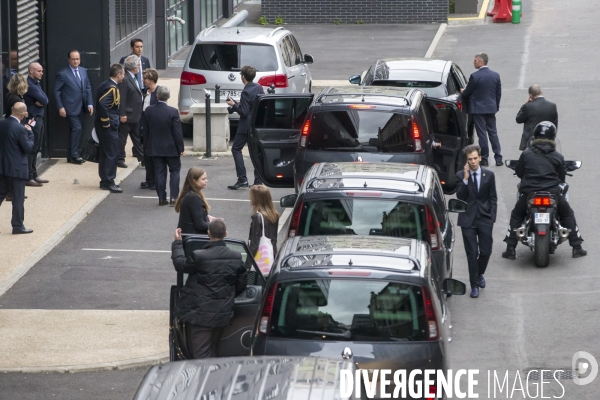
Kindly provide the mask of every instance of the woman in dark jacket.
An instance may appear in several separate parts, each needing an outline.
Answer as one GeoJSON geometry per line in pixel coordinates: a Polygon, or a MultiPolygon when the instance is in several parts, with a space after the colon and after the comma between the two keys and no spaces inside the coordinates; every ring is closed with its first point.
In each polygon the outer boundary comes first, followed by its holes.
{"type": "Polygon", "coordinates": [[[202,191],[206,187],[208,182],[206,173],[203,169],[196,167],[192,167],[188,172],[182,189],[175,203],[175,211],[180,214],[179,218],[178,227],[182,229],[182,233],[187,234],[207,234],[209,223],[215,219],[223,219],[207,215],[210,208],[206,200],[202,191]]]}
{"type": "Polygon", "coordinates": [[[274,258],[277,253],[277,238],[279,219],[279,215],[273,205],[272,197],[268,188],[263,185],[253,185],[250,190],[250,199],[252,207],[252,212],[249,239],[249,246],[250,254],[254,256],[257,252],[259,247],[259,243],[263,233],[263,220],[264,222],[264,233],[266,237],[270,239],[273,247],[274,258]]]}
{"type": "Polygon", "coordinates": [[[4,101],[4,115],[6,119],[11,115],[12,109],[15,103],[20,102],[24,102],[24,95],[28,89],[27,76],[19,74],[14,74],[10,79],[8,83],[7,90],[4,101]]]}

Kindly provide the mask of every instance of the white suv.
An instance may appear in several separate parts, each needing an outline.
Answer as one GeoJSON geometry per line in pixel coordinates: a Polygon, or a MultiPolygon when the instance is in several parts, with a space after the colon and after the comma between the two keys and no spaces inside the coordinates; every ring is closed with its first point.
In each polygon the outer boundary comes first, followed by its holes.
{"type": "MultiPolygon", "coordinates": [[[[215,97],[215,85],[220,85],[220,97],[222,103],[229,96],[235,100],[239,100],[243,85],[240,75],[241,68],[246,65],[254,67],[257,71],[254,81],[267,89],[273,84],[277,94],[298,93],[309,93],[311,89],[311,75],[307,65],[313,62],[312,56],[302,54],[297,41],[290,31],[283,28],[241,27],[219,28],[211,26],[198,35],[189,53],[181,75],[178,105],[182,123],[192,124],[192,115],[189,111],[191,105],[205,102],[205,90],[211,94],[211,102],[215,97]]],[[[234,112],[229,118],[238,119],[238,115],[234,112]]]]}

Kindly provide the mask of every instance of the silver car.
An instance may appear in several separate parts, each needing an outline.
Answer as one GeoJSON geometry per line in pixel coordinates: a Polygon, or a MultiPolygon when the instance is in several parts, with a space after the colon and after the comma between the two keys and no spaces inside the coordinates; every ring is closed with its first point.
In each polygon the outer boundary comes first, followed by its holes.
{"type": "MultiPolygon", "coordinates": [[[[299,44],[291,32],[283,28],[242,27],[220,28],[212,26],[202,31],[197,37],[188,56],[181,75],[178,105],[182,123],[192,124],[192,116],[189,112],[190,106],[196,103],[204,103],[206,91],[210,93],[213,102],[215,97],[215,85],[219,84],[221,101],[225,101],[228,96],[238,101],[244,87],[240,75],[241,68],[247,64],[257,69],[255,81],[267,90],[273,83],[277,94],[296,93],[309,93],[311,89],[311,75],[307,64],[311,64],[313,60],[312,56],[301,52],[299,44]]],[[[240,118],[234,112],[230,118],[240,118]]]]}

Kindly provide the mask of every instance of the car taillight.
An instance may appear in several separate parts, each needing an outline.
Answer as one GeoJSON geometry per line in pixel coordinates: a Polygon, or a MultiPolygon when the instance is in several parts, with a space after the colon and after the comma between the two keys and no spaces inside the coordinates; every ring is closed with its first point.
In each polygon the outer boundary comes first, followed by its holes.
{"type": "Polygon", "coordinates": [[[294,209],[290,223],[288,237],[294,237],[296,236],[296,232],[298,228],[300,216],[303,205],[302,201],[301,203],[297,204],[296,208],[294,209]]]}
{"type": "Polygon", "coordinates": [[[274,284],[271,288],[267,294],[265,298],[265,302],[263,307],[259,324],[259,334],[267,335],[269,331],[269,325],[274,303],[277,288],[277,284],[274,284]]]}
{"type": "Polygon", "coordinates": [[[306,148],[306,144],[307,138],[309,134],[310,128],[310,124],[311,116],[309,115],[304,124],[301,131],[301,135],[299,143],[299,147],[302,148],[306,148]]]}
{"type": "Polygon", "coordinates": [[[183,71],[181,75],[180,82],[181,85],[189,85],[206,84],[207,82],[206,78],[203,75],[194,73],[187,71],[183,71]]]}
{"type": "Polygon", "coordinates": [[[536,206],[549,206],[551,205],[551,201],[550,197],[537,197],[537,195],[534,199],[533,204],[536,206]]]}
{"type": "Polygon", "coordinates": [[[283,74],[275,74],[277,75],[263,76],[258,80],[258,84],[262,86],[268,87],[272,84],[277,88],[288,88],[288,79],[287,75],[283,74]]]}
{"type": "Polygon", "coordinates": [[[439,332],[434,308],[431,297],[428,291],[424,286],[422,289],[424,304],[426,320],[428,332],[428,340],[434,341],[439,339],[439,332]]]}
{"type": "Polygon", "coordinates": [[[423,152],[424,150],[422,146],[421,138],[421,134],[418,126],[413,116],[412,121],[412,135],[414,143],[414,151],[417,152],[423,152]]]}
{"type": "Polygon", "coordinates": [[[431,247],[431,250],[440,250],[440,239],[438,234],[438,230],[436,225],[435,216],[429,206],[426,206],[425,208],[427,223],[429,239],[429,243],[431,247]]]}
{"type": "Polygon", "coordinates": [[[426,397],[424,398],[427,400],[433,400],[437,399],[437,387],[434,385],[430,386],[429,386],[426,397]]]}
{"type": "Polygon", "coordinates": [[[457,100],[456,103],[456,105],[459,111],[462,111],[463,105],[461,100],[457,100]]]}

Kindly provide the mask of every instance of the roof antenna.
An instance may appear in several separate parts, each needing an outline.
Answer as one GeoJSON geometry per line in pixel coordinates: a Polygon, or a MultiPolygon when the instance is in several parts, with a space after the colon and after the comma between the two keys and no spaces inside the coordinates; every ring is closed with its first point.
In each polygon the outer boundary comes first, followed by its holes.
{"type": "Polygon", "coordinates": [[[240,32],[238,27],[237,32],[238,35],[240,32]]]}
{"type": "Polygon", "coordinates": [[[362,96],[362,102],[365,102],[365,98],[363,93],[362,96]]]}
{"type": "Polygon", "coordinates": [[[352,261],[350,258],[348,265],[351,266],[353,265],[352,261]]]}
{"type": "Polygon", "coordinates": [[[367,183],[366,180],[363,186],[365,188],[367,188],[367,183]]]}

